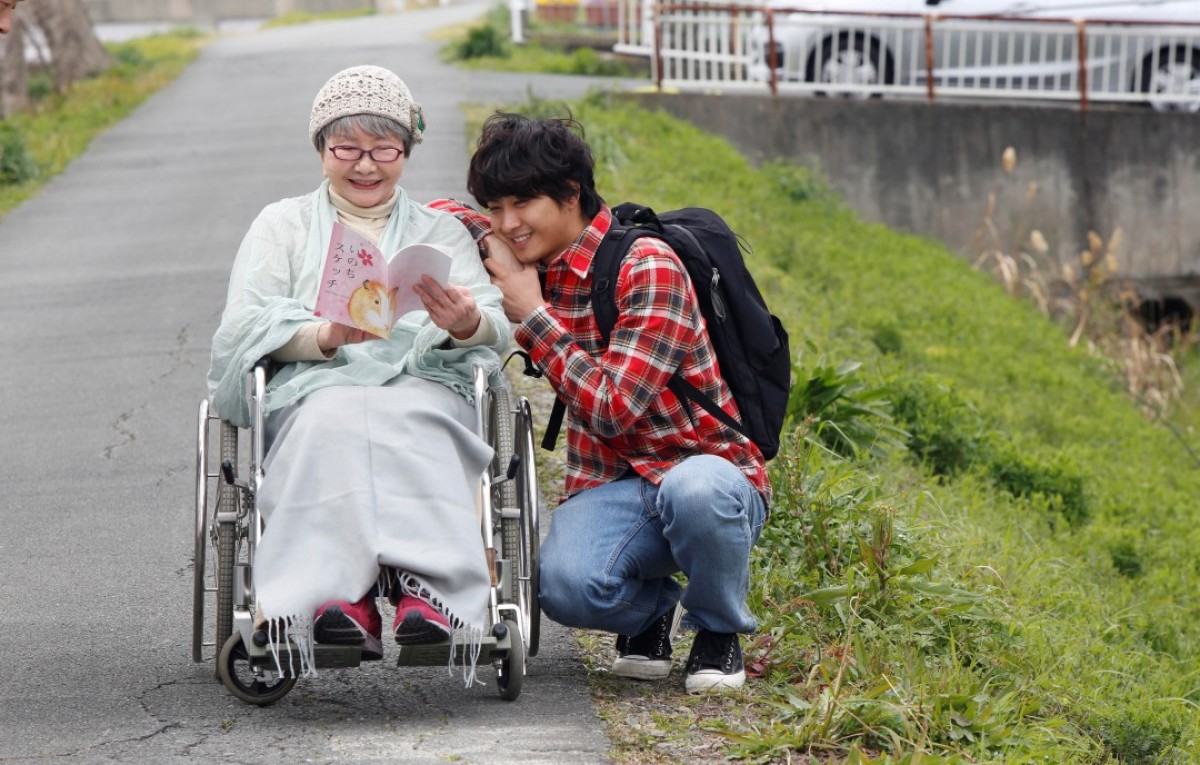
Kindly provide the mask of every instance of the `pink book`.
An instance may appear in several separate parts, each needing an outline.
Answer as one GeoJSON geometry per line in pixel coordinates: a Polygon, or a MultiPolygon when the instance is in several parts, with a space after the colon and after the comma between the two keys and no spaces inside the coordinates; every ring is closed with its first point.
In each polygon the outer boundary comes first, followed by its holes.
{"type": "Polygon", "coordinates": [[[388,338],[397,319],[409,311],[424,310],[424,306],[412,287],[427,274],[445,288],[448,284],[452,257],[445,251],[431,244],[415,244],[402,248],[389,260],[385,260],[381,252],[368,238],[335,221],[314,312],[316,317],[360,329],[383,338],[388,338]]]}

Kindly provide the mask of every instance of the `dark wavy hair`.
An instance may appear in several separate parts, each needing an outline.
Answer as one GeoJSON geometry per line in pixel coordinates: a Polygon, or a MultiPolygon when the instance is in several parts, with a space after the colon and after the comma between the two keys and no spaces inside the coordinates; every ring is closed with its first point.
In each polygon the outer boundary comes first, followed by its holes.
{"type": "Polygon", "coordinates": [[[467,189],[480,205],[508,196],[529,199],[544,195],[562,204],[572,199],[578,186],[581,210],[588,218],[595,217],[604,201],[595,190],[593,153],[585,140],[582,124],[572,118],[535,118],[513,113],[497,112],[486,120],[469,166],[467,189]]]}

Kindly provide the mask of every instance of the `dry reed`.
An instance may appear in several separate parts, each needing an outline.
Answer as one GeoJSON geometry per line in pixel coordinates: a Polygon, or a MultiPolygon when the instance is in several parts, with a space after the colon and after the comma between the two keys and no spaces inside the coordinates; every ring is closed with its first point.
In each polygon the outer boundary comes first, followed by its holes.
{"type": "Polygon", "coordinates": [[[1008,231],[997,225],[998,192],[1017,181],[1011,177],[1017,165],[1017,152],[1010,146],[1002,155],[1000,170],[989,191],[984,216],[972,242],[974,267],[989,270],[1010,296],[1029,299],[1041,313],[1069,328],[1068,345],[1073,348],[1083,344],[1087,350],[1105,360],[1123,380],[1127,392],[1150,418],[1164,418],[1170,405],[1184,390],[1175,357],[1195,341],[1193,333],[1174,321],[1150,327],[1141,315],[1141,300],[1132,281],[1120,274],[1120,252],[1125,244],[1121,228],[1116,228],[1106,240],[1094,230],[1087,234],[1087,245],[1073,262],[1061,262],[1043,233],[1029,224],[1039,192],[1036,182],[1026,185],[1024,210],[1008,231]]]}

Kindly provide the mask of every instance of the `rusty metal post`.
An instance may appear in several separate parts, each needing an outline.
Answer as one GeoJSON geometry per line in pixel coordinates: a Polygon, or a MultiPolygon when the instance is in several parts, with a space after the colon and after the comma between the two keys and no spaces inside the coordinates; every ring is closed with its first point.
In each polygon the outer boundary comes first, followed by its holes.
{"type": "Polygon", "coordinates": [[[778,59],[778,55],[775,43],[774,16],[774,10],[767,8],[766,13],[768,32],[768,63],[770,74],[770,88],[773,96],[778,96],[778,78],[777,69],[779,64],[778,59]]]}
{"type": "Polygon", "coordinates": [[[661,50],[662,44],[662,23],[661,16],[656,6],[652,6],[652,11],[654,18],[655,42],[654,51],[657,90],[661,94],[663,89],[662,56],[661,50]]]}
{"type": "Polygon", "coordinates": [[[1081,19],[1076,21],[1077,29],[1077,38],[1080,97],[1080,111],[1087,111],[1088,107],[1087,49],[1086,21],[1081,19]]]}
{"type": "Polygon", "coordinates": [[[924,23],[927,77],[927,99],[930,104],[934,103],[936,99],[936,94],[934,82],[935,56],[935,49],[933,31],[933,19],[932,15],[926,14],[924,17],[924,23]]]}

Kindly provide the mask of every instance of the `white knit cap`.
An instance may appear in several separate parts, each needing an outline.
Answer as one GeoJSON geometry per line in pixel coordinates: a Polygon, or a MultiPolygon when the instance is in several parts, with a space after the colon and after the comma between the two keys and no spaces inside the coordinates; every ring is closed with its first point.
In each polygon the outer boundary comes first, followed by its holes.
{"type": "Polygon", "coordinates": [[[338,118],[361,114],[377,115],[390,118],[410,131],[413,144],[420,143],[425,126],[420,107],[403,81],[393,72],[377,66],[365,65],[345,69],[332,76],[319,91],[313,102],[309,128],[310,139],[316,146],[316,137],[323,128],[338,118]]]}

